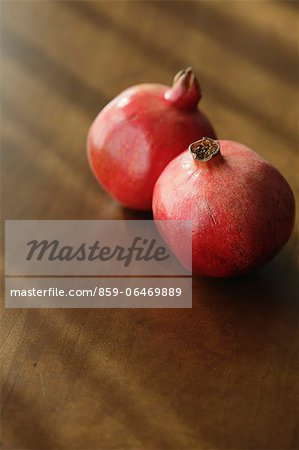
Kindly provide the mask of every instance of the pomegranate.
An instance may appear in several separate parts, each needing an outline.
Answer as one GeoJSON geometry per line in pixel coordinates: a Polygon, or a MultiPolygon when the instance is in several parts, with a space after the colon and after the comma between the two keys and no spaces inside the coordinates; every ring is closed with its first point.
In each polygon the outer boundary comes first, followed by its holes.
{"type": "MultiPolygon", "coordinates": [[[[169,163],[160,176],[155,186],[153,198],[153,212],[155,220],[187,219],[192,221],[192,269],[194,273],[215,277],[230,277],[237,276],[259,267],[271,260],[282,248],[289,238],[294,224],[295,208],[294,196],[286,180],[272,165],[252,150],[241,143],[225,140],[218,141],[207,138],[203,138],[190,145],[188,150],[182,153],[169,163]]],[[[180,223],[175,233],[169,233],[167,227],[159,226],[161,234],[184,265],[184,247],[189,225],[180,223]]]]}
{"type": "Polygon", "coordinates": [[[124,91],[108,104],[97,116],[88,133],[87,146],[89,160],[92,171],[99,182],[118,202],[127,207],[144,210],[150,210],[152,203],[152,194],[155,182],[166,165],[185,148],[191,141],[203,136],[215,137],[214,131],[209,121],[197,107],[199,101],[201,97],[201,89],[190,67],[176,74],[172,87],[156,84],[143,84],[132,87],[124,91]]]}

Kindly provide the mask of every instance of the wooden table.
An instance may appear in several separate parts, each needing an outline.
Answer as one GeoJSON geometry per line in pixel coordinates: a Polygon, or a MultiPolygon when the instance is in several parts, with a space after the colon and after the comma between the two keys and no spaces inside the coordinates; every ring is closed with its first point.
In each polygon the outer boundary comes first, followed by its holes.
{"type": "MultiPolygon", "coordinates": [[[[298,229],[283,252],[270,264],[257,274],[235,280],[216,280],[194,277],[193,310],[3,310],[1,355],[2,359],[2,447],[9,449],[297,449],[296,433],[297,405],[296,374],[298,334],[298,249],[298,229]]],[[[122,209],[101,190],[88,168],[85,152],[86,133],[92,120],[106,102],[127,86],[148,81],[170,83],[175,71],[192,64],[203,87],[202,108],[212,120],[219,136],[241,141],[254,148],[280,169],[295,191],[298,171],[298,2],[139,2],[11,1],[2,3],[2,83],[3,217],[9,219],[104,219],[141,218],[147,216],[122,209]]]]}

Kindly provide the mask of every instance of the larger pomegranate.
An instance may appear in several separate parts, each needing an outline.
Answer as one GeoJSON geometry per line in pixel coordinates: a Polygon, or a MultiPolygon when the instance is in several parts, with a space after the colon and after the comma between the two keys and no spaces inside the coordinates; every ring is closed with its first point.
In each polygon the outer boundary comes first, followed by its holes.
{"type": "Polygon", "coordinates": [[[176,74],[172,87],[156,84],[143,84],[132,87],[124,91],[108,104],[98,115],[89,130],[87,146],[90,165],[94,174],[101,185],[122,205],[135,209],[150,210],[152,203],[152,194],[155,182],[166,165],[185,148],[190,142],[203,136],[215,137],[214,131],[209,121],[197,107],[199,101],[201,97],[201,89],[190,67],[176,74]]]}
{"type": "MultiPolygon", "coordinates": [[[[153,197],[153,208],[154,218],[159,220],[184,219],[192,220],[192,264],[194,273],[216,277],[230,277],[239,275],[265,264],[280,251],[289,238],[294,224],[295,208],[294,196],[286,180],[273,166],[248,147],[236,142],[223,140],[217,141],[206,137],[188,146],[188,150],[176,157],[163,171],[156,184],[153,197]]],[[[179,222],[175,233],[169,231],[165,221],[165,227],[160,225],[160,231],[180,260],[184,263],[184,242],[190,229],[190,222],[183,223],[179,222]]]]}

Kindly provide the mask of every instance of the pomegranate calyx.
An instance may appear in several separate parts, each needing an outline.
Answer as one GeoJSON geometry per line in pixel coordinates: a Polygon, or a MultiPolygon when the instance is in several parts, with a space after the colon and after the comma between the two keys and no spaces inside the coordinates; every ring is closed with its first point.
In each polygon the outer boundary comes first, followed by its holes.
{"type": "Polygon", "coordinates": [[[175,86],[178,82],[180,79],[187,85],[185,86],[189,86],[195,77],[191,66],[188,67],[179,71],[174,77],[172,86],[175,86]]]}
{"type": "Polygon", "coordinates": [[[182,70],[177,73],[174,78],[172,87],[166,91],[165,95],[165,99],[171,103],[171,104],[179,109],[186,110],[196,110],[198,102],[201,98],[201,90],[199,84],[191,67],[182,70]]]}
{"type": "Polygon", "coordinates": [[[189,149],[193,158],[201,162],[205,162],[210,160],[215,156],[220,153],[220,145],[218,141],[210,138],[208,137],[203,137],[203,138],[189,145],[189,149]]]}

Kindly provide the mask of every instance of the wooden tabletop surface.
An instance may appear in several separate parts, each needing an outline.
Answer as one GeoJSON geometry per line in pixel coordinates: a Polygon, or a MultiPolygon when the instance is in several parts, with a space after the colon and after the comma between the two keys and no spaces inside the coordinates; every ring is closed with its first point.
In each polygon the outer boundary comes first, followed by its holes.
{"type": "MultiPolygon", "coordinates": [[[[1,345],[2,373],[2,448],[7,449],[98,449],[298,449],[297,433],[296,366],[298,362],[298,228],[283,252],[259,273],[235,280],[216,280],[193,277],[193,310],[100,310],[34,309],[2,310],[1,345]]],[[[212,121],[219,136],[244,142],[273,163],[286,177],[298,197],[298,3],[285,1],[142,2],[136,1],[1,1],[2,48],[1,61],[3,217],[7,219],[100,219],[143,218],[147,215],[122,209],[103,192],[91,174],[86,160],[85,141],[88,127],[99,110],[123,88],[143,82],[171,83],[173,76],[179,69],[192,65],[202,85],[203,95],[201,107],[212,121]]]]}

